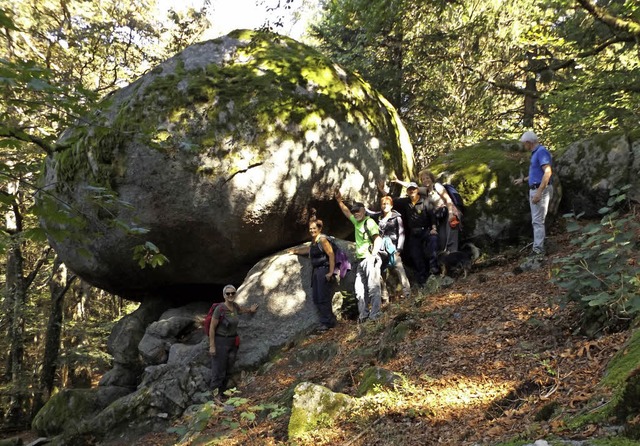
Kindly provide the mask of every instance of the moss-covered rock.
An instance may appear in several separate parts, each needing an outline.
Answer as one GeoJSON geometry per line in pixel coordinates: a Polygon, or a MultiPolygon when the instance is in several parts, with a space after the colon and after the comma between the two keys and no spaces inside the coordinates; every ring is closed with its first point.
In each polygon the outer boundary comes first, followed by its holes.
{"type": "Polygon", "coordinates": [[[637,131],[628,134],[621,132],[615,132],[594,136],[574,143],[562,150],[556,161],[557,171],[562,180],[565,196],[562,205],[563,210],[577,214],[584,213],[585,217],[594,217],[599,216],[598,210],[607,205],[611,190],[629,184],[633,186],[630,191],[631,198],[640,202],[640,138],[637,131]]]}
{"type": "Polygon", "coordinates": [[[356,393],[359,396],[363,396],[369,394],[378,392],[382,388],[392,388],[402,380],[402,376],[399,374],[380,367],[369,367],[364,372],[356,393]]]}
{"type": "Polygon", "coordinates": [[[266,255],[306,239],[307,208],[314,205],[334,234],[344,236],[352,229],[332,200],[334,189],[342,184],[343,195],[366,202],[374,202],[377,194],[376,182],[388,174],[404,177],[413,173],[413,156],[409,138],[392,106],[357,75],[346,71],[311,48],[289,38],[266,32],[237,31],[218,39],[193,45],[101,102],[95,115],[65,132],[54,155],[46,161],[45,186],[50,195],[41,195],[41,206],[50,208],[43,219],[53,245],[68,266],[88,281],[100,287],[134,299],[166,295],[181,300],[198,297],[196,291],[210,292],[206,285],[240,282],[251,265],[266,255]],[[170,260],[163,267],[141,269],[132,257],[132,249],[148,239],[170,260]],[[62,213],[83,217],[76,227],[61,219],[62,213]]]}
{"type": "Polygon", "coordinates": [[[347,395],[339,393],[335,393],[325,387],[306,382],[303,382],[296,386],[288,429],[289,438],[294,439],[314,429],[319,426],[326,426],[332,423],[337,416],[350,408],[353,402],[353,398],[347,395]]]}
{"type": "Polygon", "coordinates": [[[32,423],[32,428],[41,435],[50,436],[56,435],[70,428],[84,418],[96,413],[100,408],[98,401],[98,395],[96,389],[65,389],[53,395],[45,405],[36,415],[32,423]]]}

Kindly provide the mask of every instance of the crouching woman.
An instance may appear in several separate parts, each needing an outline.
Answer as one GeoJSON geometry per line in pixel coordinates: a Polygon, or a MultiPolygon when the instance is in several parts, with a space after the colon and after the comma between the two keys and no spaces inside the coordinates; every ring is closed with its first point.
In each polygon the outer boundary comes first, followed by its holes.
{"type": "Polygon", "coordinates": [[[239,346],[238,327],[240,313],[255,313],[258,307],[257,303],[246,309],[235,303],[236,288],[232,285],[226,285],[223,290],[224,302],[217,306],[212,315],[209,331],[209,353],[211,361],[212,378],[211,385],[212,390],[218,390],[217,397],[220,401],[226,398],[223,394],[227,389],[231,370],[236,360],[239,346]]]}

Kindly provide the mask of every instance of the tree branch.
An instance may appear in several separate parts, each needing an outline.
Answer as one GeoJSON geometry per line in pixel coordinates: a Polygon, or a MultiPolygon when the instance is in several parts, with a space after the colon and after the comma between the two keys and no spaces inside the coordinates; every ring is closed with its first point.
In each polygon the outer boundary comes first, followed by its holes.
{"type": "Polygon", "coordinates": [[[43,251],[40,257],[36,263],[34,267],[30,273],[25,279],[25,289],[29,288],[36,276],[42,266],[47,259],[51,251],[51,247],[47,246],[43,251]]]}
{"type": "Polygon", "coordinates": [[[32,143],[44,150],[48,155],[52,155],[54,152],[54,148],[48,143],[44,140],[35,136],[29,134],[15,129],[10,128],[4,123],[0,121],[0,138],[12,138],[20,141],[32,143]]]}
{"type": "Polygon", "coordinates": [[[580,5],[596,19],[604,23],[613,29],[629,33],[638,38],[640,38],[640,23],[630,20],[621,18],[609,13],[604,8],[593,3],[589,0],[576,0],[579,5],[580,5]]]}

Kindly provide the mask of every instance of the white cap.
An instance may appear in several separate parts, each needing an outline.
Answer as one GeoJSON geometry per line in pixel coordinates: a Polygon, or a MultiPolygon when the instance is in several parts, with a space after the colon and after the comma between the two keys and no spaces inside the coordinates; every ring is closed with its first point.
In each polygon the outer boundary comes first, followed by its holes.
{"type": "Polygon", "coordinates": [[[525,131],[527,132],[524,132],[520,139],[520,142],[524,143],[525,142],[531,142],[533,143],[538,142],[538,138],[534,132],[530,131],[525,131]]]}

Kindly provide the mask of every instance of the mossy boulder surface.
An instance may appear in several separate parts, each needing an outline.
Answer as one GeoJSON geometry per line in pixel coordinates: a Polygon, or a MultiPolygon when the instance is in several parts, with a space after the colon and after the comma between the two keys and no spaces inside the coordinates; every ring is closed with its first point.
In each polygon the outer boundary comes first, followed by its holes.
{"type": "Polygon", "coordinates": [[[71,269],[94,285],[133,299],[164,295],[185,299],[198,287],[240,281],[251,265],[265,256],[306,239],[307,207],[315,206],[334,234],[345,236],[351,228],[331,199],[335,188],[341,185],[343,194],[367,203],[376,201],[376,184],[386,173],[406,178],[413,170],[413,153],[407,134],[392,106],[358,76],[342,69],[311,48],[289,38],[272,33],[237,30],[224,37],[191,46],[101,102],[95,114],[64,133],[57,152],[47,160],[44,182],[49,195],[41,195],[41,204],[58,211],[58,216],[49,211],[42,221],[57,252],[71,269]],[[163,267],[141,269],[133,258],[133,248],[148,240],[170,259],[163,267]],[[75,227],[60,217],[64,213],[81,221],[75,227]]]}
{"type": "MultiPolygon", "coordinates": [[[[527,176],[530,162],[530,153],[524,150],[517,141],[488,141],[462,148],[435,159],[428,167],[441,182],[454,184],[465,202],[465,213],[463,221],[464,238],[472,238],[474,242],[487,246],[498,247],[501,242],[508,243],[532,236],[531,217],[528,196],[529,191],[526,185],[515,186],[512,180],[527,176]]],[[[550,205],[548,219],[552,218],[557,211],[562,193],[560,182],[557,176],[554,180],[554,196],[550,205]]]]}
{"type": "Polygon", "coordinates": [[[597,135],[571,144],[562,150],[556,161],[557,171],[562,179],[565,195],[562,205],[565,211],[577,214],[584,213],[584,217],[595,217],[599,216],[598,210],[607,205],[612,189],[618,189],[628,184],[632,185],[628,195],[632,200],[640,201],[640,130],[628,133],[616,132],[597,135]]]}
{"type": "Polygon", "coordinates": [[[93,389],[66,389],[52,396],[47,403],[36,415],[32,423],[32,428],[41,435],[55,435],[59,434],[65,430],[70,429],[82,418],[94,413],[100,409],[97,392],[93,389]]]}

